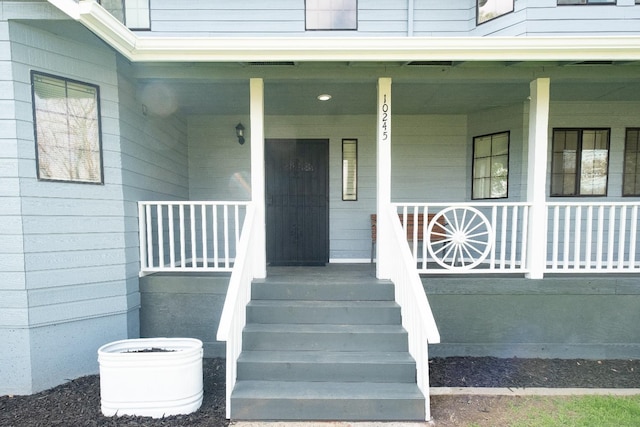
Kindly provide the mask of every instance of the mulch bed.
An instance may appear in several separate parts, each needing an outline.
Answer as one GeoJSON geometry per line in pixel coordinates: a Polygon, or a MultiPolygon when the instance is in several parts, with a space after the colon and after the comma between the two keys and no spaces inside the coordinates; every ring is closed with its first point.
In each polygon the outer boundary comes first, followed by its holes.
{"type": "MultiPolygon", "coordinates": [[[[0,425],[6,427],[61,426],[208,426],[213,427],[226,426],[230,423],[225,418],[225,368],[223,359],[205,359],[203,368],[205,392],[202,407],[193,414],[156,419],[141,417],[104,417],[100,410],[99,376],[95,375],[83,377],[46,391],[29,396],[0,396],[0,425]]],[[[640,360],[606,360],[514,359],[455,357],[433,359],[430,363],[430,378],[432,387],[548,387],[563,388],[568,387],[591,388],[640,388],[640,360]]]]}

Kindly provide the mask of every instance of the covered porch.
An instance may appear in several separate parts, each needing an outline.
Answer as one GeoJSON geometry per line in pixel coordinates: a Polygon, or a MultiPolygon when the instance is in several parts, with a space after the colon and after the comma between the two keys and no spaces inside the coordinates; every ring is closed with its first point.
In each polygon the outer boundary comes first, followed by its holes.
{"type": "MultiPolygon", "coordinates": [[[[292,115],[287,106],[280,114],[268,115],[269,82],[261,78],[249,79],[249,115],[242,117],[203,116],[190,118],[189,137],[190,199],[199,194],[240,194],[251,200],[235,201],[144,201],[138,203],[141,273],[230,272],[229,286],[216,338],[227,343],[229,400],[237,379],[237,362],[242,351],[246,308],[251,300],[251,282],[268,276],[269,242],[282,237],[268,234],[267,210],[269,205],[265,143],[270,139],[316,139],[324,136],[329,147],[327,264],[367,263],[372,237],[370,215],[376,213],[376,278],[390,280],[395,285],[395,300],[402,311],[402,325],[409,335],[409,352],[416,362],[417,384],[427,398],[426,416],[428,420],[428,348],[441,340],[422,277],[484,275],[540,279],[551,274],[591,274],[634,273],[637,269],[637,203],[617,197],[556,199],[549,196],[550,127],[576,120],[575,126],[585,126],[591,119],[578,101],[552,101],[550,78],[543,77],[515,86],[528,89],[523,99],[506,106],[454,113],[395,114],[394,78],[381,77],[365,86],[373,94],[374,114],[342,115],[342,108],[333,113],[292,115]],[[475,136],[508,130],[511,135],[508,200],[474,200],[470,186],[470,142],[475,136]],[[341,145],[344,139],[359,141],[359,193],[355,200],[344,200],[341,182],[344,160],[341,145]],[[225,146],[236,143],[233,130],[236,120],[245,122],[251,152],[238,155],[246,146],[225,146]],[[204,184],[201,180],[213,165],[222,167],[221,182],[204,184]],[[242,157],[245,170],[230,171],[225,165],[242,157]],[[223,155],[213,160],[211,142],[223,155]],[[231,135],[217,137],[222,128],[231,135]],[[421,222],[423,227],[408,227],[421,222]]],[[[617,133],[631,122],[631,113],[624,117],[599,116],[599,120],[616,122],[617,133]]],[[[473,352],[471,344],[458,343],[458,352],[473,352]]],[[[615,172],[608,182],[621,184],[623,174],[615,172]]],[[[618,112],[633,104],[610,102],[618,112]]],[[[624,145],[619,133],[611,148],[624,145]]],[[[522,351],[535,351],[536,343],[522,351]]],[[[273,86],[287,92],[285,84],[273,86]]],[[[456,307],[447,302],[439,307],[456,307]]],[[[412,96],[397,101],[401,105],[412,96]]],[[[287,100],[298,99],[289,93],[287,100]]]]}

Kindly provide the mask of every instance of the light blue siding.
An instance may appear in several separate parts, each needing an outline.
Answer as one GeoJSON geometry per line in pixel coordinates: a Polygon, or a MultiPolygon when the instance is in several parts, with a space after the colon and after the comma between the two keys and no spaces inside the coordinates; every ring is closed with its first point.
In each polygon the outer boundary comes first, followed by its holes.
{"type": "Polygon", "coordinates": [[[629,2],[620,1],[615,5],[557,6],[556,0],[516,0],[514,12],[476,26],[476,0],[451,0],[447,1],[427,0],[402,1],[358,0],[358,31],[305,31],[304,0],[283,0],[271,2],[257,2],[191,1],[187,3],[159,0],[151,3],[151,35],[194,36],[262,36],[347,37],[356,36],[393,37],[414,36],[418,37],[467,36],[502,36],[553,35],[633,34],[637,32],[640,9],[629,2]]]}

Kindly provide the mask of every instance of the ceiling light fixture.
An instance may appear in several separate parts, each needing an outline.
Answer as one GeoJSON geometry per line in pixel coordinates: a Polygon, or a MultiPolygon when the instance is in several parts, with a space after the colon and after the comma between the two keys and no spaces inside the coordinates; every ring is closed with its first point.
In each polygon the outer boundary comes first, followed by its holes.
{"type": "Polygon", "coordinates": [[[327,94],[321,94],[316,98],[320,101],[327,101],[331,99],[332,97],[331,95],[327,94]]]}

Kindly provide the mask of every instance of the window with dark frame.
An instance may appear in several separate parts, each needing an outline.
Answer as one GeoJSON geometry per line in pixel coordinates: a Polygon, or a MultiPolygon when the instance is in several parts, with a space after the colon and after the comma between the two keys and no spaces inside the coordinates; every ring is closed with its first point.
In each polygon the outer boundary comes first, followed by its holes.
{"type": "Polygon", "coordinates": [[[623,181],[623,196],[640,196],[640,128],[628,128],[626,131],[624,158],[623,181]]]}
{"type": "Polygon", "coordinates": [[[607,196],[609,153],[609,141],[610,129],[553,129],[551,188],[551,196],[607,196]]]}
{"type": "Polygon", "coordinates": [[[305,0],[305,14],[306,30],[357,30],[357,0],[335,0],[331,1],[321,0],[305,0]]]}
{"type": "Polygon", "coordinates": [[[477,0],[477,11],[476,15],[477,19],[476,21],[478,25],[489,21],[514,11],[514,0],[477,0]]]}
{"type": "Polygon", "coordinates": [[[357,201],[357,180],[358,176],[357,161],[357,139],[342,139],[342,201],[357,201]]]}
{"type": "Polygon", "coordinates": [[[473,162],[472,199],[491,199],[504,198],[508,197],[509,142],[510,136],[510,131],[474,137],[473,142],[473,162]]]}
{"type": "Polygon", "coordinates": [[[37,171],[38,179],[43,180],[91,183],[99,184],[103,182],[103,169],[102,164],[99,95],[99,86],[33,71],[31,73],[33,110],[35,133],[37,171]]]}

